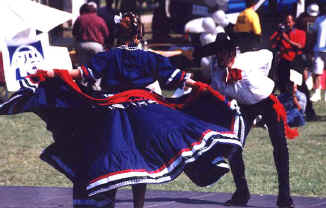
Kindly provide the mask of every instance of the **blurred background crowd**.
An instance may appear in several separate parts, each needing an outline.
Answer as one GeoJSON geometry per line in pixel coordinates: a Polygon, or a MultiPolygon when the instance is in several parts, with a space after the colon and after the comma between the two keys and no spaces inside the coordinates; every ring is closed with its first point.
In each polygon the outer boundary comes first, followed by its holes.
{"type": "MultiPolygon", "coordinates": [[[[326,96],[322,93],[325,89],[324,52],[325,42],[322,34],[324,25],[326,0],[259,0],[254,1],[246,0],[130,0],[81,0],[59,1],[39,0],[38,2],[72,13],[74,19],[57,27],[50,31],[50,42],[54,45],[68,46],[74,67],[84,64],[92,54],[109,49],[119,45],[118,32],[114,20],[114,16],[127,11],[132,11],[139,15],[139,20],[142,24],[142,41],[143,47],[158,50],[170,51],[175,50],[192,50],[215,41],[216,33],[226,32],[234,38],[238,39],[239,49],[242,52],[264,48],[272,50],[274,57],[273,65],[268,75],[275,81],[276,85],[275,91],[280,94],[289,94],[288,98],[301,101],[295,103],[301,113],[305,115],[306,120],[319,120],[313,108],[313,102],[326,101],[326,96]],[[250,6],[258,18],[253,28],[248,29],[246,25],[241,25],[241,17],[250,6]],[[300,73],[301,84],[293,80],[295,76],[290,70],[300,73]]],[[[210,57],[196,58],[179,55],[171,57],[172,63],[183,69],[188,69],[193,71],[197,79],[209,82],[209,73],[210,57]]]]}

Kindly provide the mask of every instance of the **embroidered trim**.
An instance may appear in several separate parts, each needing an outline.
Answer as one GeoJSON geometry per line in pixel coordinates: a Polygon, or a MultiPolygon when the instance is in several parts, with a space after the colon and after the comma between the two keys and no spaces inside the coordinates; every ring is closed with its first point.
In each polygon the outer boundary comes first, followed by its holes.
{"type": "Polygon", "coordinates": [[[171,75],[166,82],[166,86],[167,85],[173,81],[177,75],[177,74],[181,72],[181,70],[180,69],[176,69],[171,75]]]}

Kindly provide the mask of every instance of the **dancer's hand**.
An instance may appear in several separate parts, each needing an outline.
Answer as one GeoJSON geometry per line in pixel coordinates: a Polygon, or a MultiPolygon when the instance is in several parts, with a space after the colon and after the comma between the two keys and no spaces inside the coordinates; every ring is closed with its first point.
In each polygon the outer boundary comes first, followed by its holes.
{"type": "Polygon", "coordinates": [[[187,50],[182,49],[182,55],[186,57],[188,60],[192,61],[194,59],[193,54],[193,49],[185,49],[187,50]]]}
{"type": "Polygon", "coordinates": [[[54,78],[55,76],[55,74],[53,70],[51,69],[52,70],[47,70],[46,73],[47,78],[54,78]]]}
{"type": "Polygon", "coordinates": [[[187,79],[185,83],[186,85],[186,86],[190,87],[195,86],[196,81],[195,81],[190,78],[188,79],[187,79]]]}

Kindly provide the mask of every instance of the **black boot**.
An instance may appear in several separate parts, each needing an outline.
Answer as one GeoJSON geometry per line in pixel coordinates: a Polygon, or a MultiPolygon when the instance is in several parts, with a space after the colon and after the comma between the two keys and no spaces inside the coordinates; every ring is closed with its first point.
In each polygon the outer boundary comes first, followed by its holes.
{"type": "Polygon", "coordinates": [[[231,199],[225,202],[224,206],[246,206],[250,198],[250,193],[248,188],[247,188],[240,190],[241,189],[237,189],[233,194],[231,199]]]}
{"type": "Polygon", "coordinates": [[[233,155],[231,159],[229,161],[230,167],[231,165],[231,170],[236,187],[236,191],[233,194],[231,199],[226,202],[225,201],[225,206],[245,206],[249,200],[250,199],[250,195],[247,182],[245,176],[245,168],[243,158],[241,153],[238,153],[233,155]]]}
{"type": "Polygon", "coordinates": [[[278,208],[295,208],[295,206],[293,202],[291,197],[283,197],[279,194],[277,201],[277,204],[278,208]]]}

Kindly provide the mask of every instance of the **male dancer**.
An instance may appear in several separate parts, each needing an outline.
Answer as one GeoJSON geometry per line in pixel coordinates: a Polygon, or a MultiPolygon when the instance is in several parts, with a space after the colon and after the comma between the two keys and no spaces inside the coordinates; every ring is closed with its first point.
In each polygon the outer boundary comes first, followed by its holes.
{"type": "MultiPolygon", "coordinates": [[[[229,39],[225,33],[218,33],[216,41],[194,52],[194,56],[216,55],[211,65],[211,86],[227,97],[237,100],[244,117],[246,126],[246,136],[247,136],[257,115],[262,115],[268,129],[273,148],[274,161],[277,169],[279,185],[279,192],[277,202],[278,208],[293,208],[294,206],[290,193],[289,174],[289,154],[285,137],[292,138],[297,137],[297,132],[289,128],[286,122],[286,113],[283,106],[272,93],[274,86],[274,82],[266,76],[271,66],[273,56],[272,52],[266,49],[237,54],[235,42],[229,39]]],[[[236,190],[231,199],[225,203],[229,206],[245,206],[250,198],[248,186],[245,176],[245,169],[242,154],[238,153],[231,158],[230,165],[236,186],[236,190]]]]}

